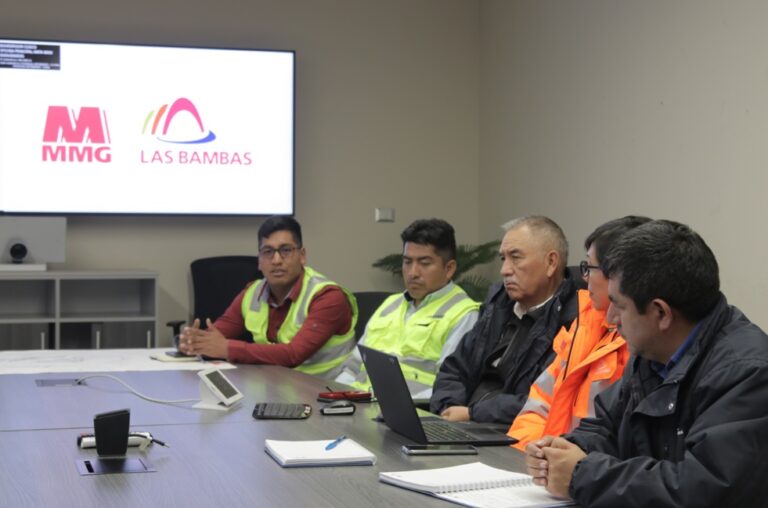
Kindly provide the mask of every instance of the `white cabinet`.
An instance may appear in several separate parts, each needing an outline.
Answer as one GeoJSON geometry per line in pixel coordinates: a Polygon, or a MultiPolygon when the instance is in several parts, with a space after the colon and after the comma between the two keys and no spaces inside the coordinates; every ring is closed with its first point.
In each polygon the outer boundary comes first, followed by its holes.
{"type": "Polygon", "coordinates": [[[46,272],[0,272],[0,349],[64,349],[154,347],[157,333],[157,273],[107,271],[93,272],[71,271],[50,271],[46,272]]]}

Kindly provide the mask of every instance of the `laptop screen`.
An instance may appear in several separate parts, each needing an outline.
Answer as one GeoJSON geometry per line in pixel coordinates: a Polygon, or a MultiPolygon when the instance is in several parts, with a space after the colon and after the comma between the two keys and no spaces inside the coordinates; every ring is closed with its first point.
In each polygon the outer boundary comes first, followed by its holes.
{"type": "Polygon", "coordinates": [[[405,380],[396,357],[367,347],[363,345],[357,345],[367,371],[385,423],[394,431],[418,443],[426,443],[427,439],[418,416],[405,380]]]}

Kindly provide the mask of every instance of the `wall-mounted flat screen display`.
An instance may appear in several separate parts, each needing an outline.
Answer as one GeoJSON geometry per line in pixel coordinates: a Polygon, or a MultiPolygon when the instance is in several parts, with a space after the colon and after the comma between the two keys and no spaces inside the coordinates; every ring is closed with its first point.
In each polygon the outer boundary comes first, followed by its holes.
{"type": "Polygon", "coordinates": [[[140,214],[209,215],[265,215],[294,213],[295,52],[287,51],[178,47],[9,39],[0,39],[0,214],[140,214]]]}

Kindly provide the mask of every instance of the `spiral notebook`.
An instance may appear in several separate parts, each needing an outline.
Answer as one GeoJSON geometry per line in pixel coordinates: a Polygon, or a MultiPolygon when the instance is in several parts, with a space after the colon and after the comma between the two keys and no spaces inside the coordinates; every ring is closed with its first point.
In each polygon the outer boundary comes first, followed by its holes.
{"type": "Polygon", "coordinates": [[[266,439],[265,444],[265,451],[283,467],[318,466],[374,465],[376,461],[375,455],[351,439],[340,440],[336,446],[330,449],[326,447],[335,440],[295,441],[283,441],[266,439]]]}
{"type": "Polygon", "coordinates": [[[379,473],[380,481],[408,489],[432,495],[451,502],[470,507],[485,508],[530,508],[564,506],[574,506],[574,502],[557,498],[551,495],[542,487],[533,484],[529,475],[507,471],[489,466],[479,462],[444,468],[379,473]]]}

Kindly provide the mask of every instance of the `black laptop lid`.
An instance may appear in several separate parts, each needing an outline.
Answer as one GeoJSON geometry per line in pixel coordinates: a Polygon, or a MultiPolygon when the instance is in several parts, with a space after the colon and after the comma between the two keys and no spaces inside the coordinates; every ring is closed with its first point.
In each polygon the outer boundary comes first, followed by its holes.
{"type": "Polygon", "coordinates": [[[515,443],[517,440],[508,436],[493,425],[470,422],[447,422],[438,417],[420,419],[414,405],[405,379],[400,368],[398,360],[395,356],[372,349],[362,345],[358,345],[385,422],[391,429],[417,443],[452,444],[465,443],[479,445],[507,445],[515,443]],[[438,422],[442,426],[447,426],[459,431],[460,435],[449,436],[444,434],[436,438],[428,439],[423,426],[427,420],[438,422]]]}
{"type": "Polygon", "coordinates": [[[383,417],[387,425],[394,431],[408,438],[417,443],[428,443],[405,380],[396,357],[367,347],[363,345],[357,345],[368,374],[383,417]]]}

